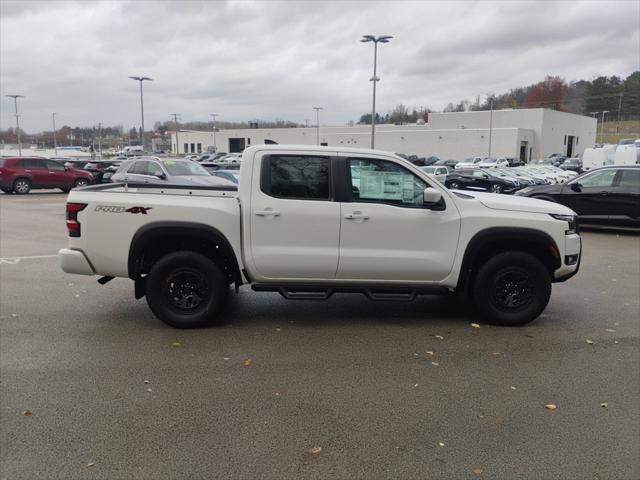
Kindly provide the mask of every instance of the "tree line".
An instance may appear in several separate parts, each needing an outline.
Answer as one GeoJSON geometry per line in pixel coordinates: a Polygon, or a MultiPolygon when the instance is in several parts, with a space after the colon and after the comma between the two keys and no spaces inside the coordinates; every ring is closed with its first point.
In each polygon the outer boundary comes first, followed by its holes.
{"type": "MultiPolygon", "coordinates": [[[[465,99],[455,102],[449,102],[442,112],[460,112],[496,109],[547,108],[584,115],[589,115],[595,112],[609,111],[609,119],[618,120],[640,120],[640,71],[636,71],[623,79],[617,76],[600,76],[591,81],[581,80],[568,83],[559,76],[547,76],[544,80],[528,86],[515,88],[501,94],[487,93],[482,100],[479,95],[472,101],[465,99]]],[[[426,119],[426,113],[433,111],[427,107],[411,108],[399,103],[391,112],[384,114],[376,114],[376,123],[412,123],[421,118],[426,119]]],[[[360,117],[359,124],[371,124],[371,113],[365,113],[360,117]]]]}

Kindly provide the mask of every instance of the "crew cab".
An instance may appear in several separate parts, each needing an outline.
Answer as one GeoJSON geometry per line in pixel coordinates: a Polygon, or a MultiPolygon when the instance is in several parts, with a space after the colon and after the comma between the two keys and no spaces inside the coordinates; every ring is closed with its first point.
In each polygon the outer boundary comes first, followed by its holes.
{"type": "Polygon", "coordinates": [[[393,154],[374,150],[305,146],[257,145],[244,150],[239,186],[197,186],[126,183],[98,185],[71,191],[66,208],[69,245],[58,253],[64,272],[99,276],[102,284],[117,276],[133,279],[136,299],[144,297],[157,318],[177,328],[199,327],[224,320],[223,306],[231,288],[249,284],[253,290],[277,292],[289,299],[327,299],[335,292],[363,293],[371,300],[410,301],[420,294],[467,292],[482,317],[499,325],[522,325],[538,317],[549,301],[552,283],[565,281],[577,273],[581,257],[581,243],[574,212],[565,206],[541,200],[485,193],[451,191],[409,162],[393,154]]]}

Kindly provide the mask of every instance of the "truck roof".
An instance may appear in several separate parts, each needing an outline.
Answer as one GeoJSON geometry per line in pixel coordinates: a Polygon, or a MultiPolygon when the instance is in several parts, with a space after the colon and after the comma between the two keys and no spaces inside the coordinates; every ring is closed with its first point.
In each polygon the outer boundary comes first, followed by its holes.
{"type": "Polygon", "coordinates": [[[390,155],[397,156],[392,152],[372,149],[335,146],[300,145],[264,144],[266,145],[254,145],[244,150],[243,157],[248,153],[255,151],[273,150],[274,151],[301,151],[312,151],[322,153],[336,152],[337,151],[346,153],[363,154],[369,154],[390,155]]]}

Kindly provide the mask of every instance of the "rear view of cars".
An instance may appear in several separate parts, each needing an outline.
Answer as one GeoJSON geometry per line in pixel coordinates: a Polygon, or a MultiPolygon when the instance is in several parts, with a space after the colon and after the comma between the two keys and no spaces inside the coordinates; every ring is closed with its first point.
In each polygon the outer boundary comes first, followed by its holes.
{"type": "Polygon", "coordinates": [[[5,193],[27,194],[33,189],[60,188],[63,192],[67,192],[74,188],[82,187],[95,182],[93,175],[89,172],[72,167],[68,167],[57,161],[38,157],[9,157],[0,159],[0,189],[5,193]]]}

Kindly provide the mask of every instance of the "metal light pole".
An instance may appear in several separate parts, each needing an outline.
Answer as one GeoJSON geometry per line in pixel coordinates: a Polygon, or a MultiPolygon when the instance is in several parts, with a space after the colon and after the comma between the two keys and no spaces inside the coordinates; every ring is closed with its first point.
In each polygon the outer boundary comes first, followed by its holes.
{"type": "Polygon", "coordinates": [[[492,136],[492,125],[493,105],[493,97],[490,101],[490,116],[489,137],[488,158],[491,158],[492,136]]]}
{"type": "Polygon", "coordinates": [[[18,144],[19,156],[21,156],[21,140],[19,123],[19,119],[17,103],[17,99],[20,98],[24,98],[24,96],[22,95],[6,95],[6,96],[14,99],[15,114],[16,120],[16,129],[18,144]]]}
{"type": "Polygon", "coordinates": [[[602,111],[601,114],[602,114],[601,131],[601,142],[604,143],[604,128],[605,114],[610,112],[608,111],[602,111]]]}
{"type": "Polygon", "coordinates": [[[140,82],[140,92],[141,112],[141,116],[142,138],[142,144],[143,152],[145,149],[145,140],[144,117],[143,94],[143,88],[142,84],[144,80],[152,81],[152,79],[148,77],[144,77],[130,76],[129,78],[140,82]]]}
{"type": "Polygon", "coordinates": [[[177,120],[180,115],[176,113],[173,113],[169,115],[172,116],[174,120],[175,127],[176,141],[176,156],[179,156],[179,152],[178,125],[178,120],[177,120]]]}
{"type": "Polygon", "coordinates": [[[53,136],[54,146],[55,156],[57,156],[57,146],[56,131],[56,127],[55,120],[56,112],[52,113],[53,131],[53,136]]]}
{"type": "Polygon", "coordinates": [[[214,151],[218,152],[217,151],[216,138],[216,130],[215,121],[216,117],[220,114],[211,113],[213,114],[209,114],[213,119],[213,125],[212,129],[213,131],[214,151]]]}
{"type": "Polygon", "coordinates": [[[315,111],[316,109],[316,119],[317,117],[316,125],[317,141],[317,145],[320,145],[320,140],[319,131],[320,127],[319,120],[319,111],[323,109],[323,107],[312,107],[315,111]]]}
{"type": "Polygon", "coordinates": [[[363,37],[360,41],[364,43],[370,42],[374,42],[374,64],[373,77],[369,80],[373,82],[373,90],[372,113],[371,123],[372,127],[371,140],[371,148],[375,149],[375,123],[376,107],[375,109],[376,101],[376,83],[380,80],[377,76],[377,47],[378,43],[388,43],[392,36],[388,36],[388,35],[376,37],[373,35],[363,35],[363,37]]]}

